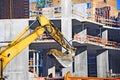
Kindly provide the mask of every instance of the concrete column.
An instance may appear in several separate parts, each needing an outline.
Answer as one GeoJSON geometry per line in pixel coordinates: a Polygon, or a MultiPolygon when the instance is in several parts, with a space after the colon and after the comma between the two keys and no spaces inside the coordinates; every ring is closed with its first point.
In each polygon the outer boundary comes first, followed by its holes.
{"type": "Polygon", "coordinates": [[[102,39],[108,40],[108,30],[104,29],[106,30],[102,31],[102,39]]]}
{"type": "MultiPolygon", "coordinates": [[[[62,25],[61,29],[63,30],[61,30],[63,34],[68,41],[72,40],[72,23],[71,19],[72,11],[72,1],[70,0],[62,0],[61,3],[62,11],[61,15],[62,19],[62,25]]],[[[67,71],[72,71],[72,67],[68,67],[70,68],[66,68],[62,69],[62,75],[65,76],[63,75],[67,73],[67,71]]],[[[61,50],[64,51],[64,50],[65,49],[61,50]]]]}
{"type": "Polygon", "coordinates": [[[48,68],[48,74],[50,75],[52,72],[52,76],[55,77],[55,66],[51,66],[53,67],[48,68]]]}
{"type": "Polygon", "coordinates": [[[87,62],[87,47],[81,47],[77,48],[78,52],[76,56],[75,55],[75,60],[74,64],[75,62],[74,66],[75,65],[74,69],[75,69],[74,75],[77,76],[83,76],[87,77],[88,75],[88,69],[87,65],[88,67],[87,62]]]}
{"type": "Polygon", "coordinates": [[[36,63],[37,67],[37,71],[36,71],[38,75],[39,73],[39,53],[35,53],[37,54],[36,58],[37,56],[37,65],[36,63]]]}
{"type": "Polygon", "coordinates": [[[69,41],[72,39],[72,22],[71,18],[72,12],[72,1],[70,0],[62,0],[61,4],[62,2],[61,7],[62,5],[62,27],[61,25],[62,32],[66,39],[69,41]]]}
{"type": "Polygon", "coordinates": [[[36,63],[35,65],[35,55],[36,53],[34,51],[33,56],[33,68],[35,72],[36,63]]]}
{"type": "Polygon", "coordinates": [[[108,73],[109,72],[109,68],[108,55],[108,50],[98,50],[97,53],[98,53],[97,58],[97,77],[104,77],[104,78],[108,76],[107,72],[108,73]]]}

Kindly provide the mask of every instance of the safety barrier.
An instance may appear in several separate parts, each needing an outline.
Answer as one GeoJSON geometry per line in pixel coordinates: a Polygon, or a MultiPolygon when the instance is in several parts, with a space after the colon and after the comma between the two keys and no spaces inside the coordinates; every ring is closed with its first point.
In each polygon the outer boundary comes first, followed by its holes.
{"type": "Polygon", "coordinates": [[[114,41],[109,41],[102,39],[102,44],[105,46],[110,47],[119,48],[118,44],[120,44],[114,41]]]}
{"type": "Polygon", "coordinates": [[[118,48],[117,44],[119,43],[112,41],[107,41],[107,44],[104,46],[115,47],[113,48],[118,48]]]}
{"type": "MultiPolygon", "coordinates": [[[[92,42],[96,44],[100,44],[106,47],[120,48],[120,43],[118,43],[114,41],[108,41],[99,37],[96,36],[86,35],[86,40],[84,41],[88,42],[92,42]]],[[[74,36],[74,40],[75,40],[81,43],[81,36],[79,34],[75,34],[74,36]]]]}
{"type": "Polygon", "coordinates": [[[102,39],[99,37],[98,37],[87,35],[86,40],[87,43],[88,41],[101,44],[102,43],[102,39]]]}
{"type": "Polygon", "coordinates": [[[105,46],[110,47],[119,48],[118,43],[113,41],[108,41],[104,39],[102,39],[99,37],[98,37],[87,35],[86,40],[86,42],[93,42],[99,44],[101,44],[105,46]]]}
{"type": "Polygon", "coordinates": [[[116,26],[120,26],[120,21],[110,20],[112,19],[106,19],[103,17],[98,17],[98,20],[95,21],[103,24],[104,24],[104,25],[113,27],[116,26]]]}
{"type": "Polygon", "coordinates": [[[55,10],[52,9],[48,10],[43,10],[31,11],[29,12],[31,13],[30,18],[34,18],[33,19],[37,17],[37,16],[41,14],[47,16],[56,17],[60,17],[61,16],[61,12],[59,10],[55,10]]]}
{"type": "Polygon", "coordinates": [[[64,80],[120,80],[119,78],[104,78],[92,77],[83,77],[71,76],[70,72],[67,72],[67,73],[64,78],[64,80]]]}

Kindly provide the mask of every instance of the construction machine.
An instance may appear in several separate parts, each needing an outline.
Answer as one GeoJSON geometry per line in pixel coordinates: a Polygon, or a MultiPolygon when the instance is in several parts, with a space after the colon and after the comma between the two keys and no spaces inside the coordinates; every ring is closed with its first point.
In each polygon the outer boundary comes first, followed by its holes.
{"type": "Polygon", "coordinates": [[[63,47],[66,51],[63,53],[55,49],[51,49],[48,53],[48,54],[52,54],[58,61],[59,62],[60,62],[62,66],[63,64],[63,67],[67,67],[68,65],[72,63],[74,56],[75,56],[76,48],[75,48],[65,39],[63,35],[51,21],[44,16],[40,15],[41,16],[38,16],[36,20],[29,26],[26,27],[15,39],[8,44],[5,48],[0,51],[0,80],[5,80],[4,76],[3,75],[3,71],[4,69],[11,60],[19,54],[20,54],[20,52],[24,49],[31,43],[38,38],[45,32],[50,36],[63,47]],[[30,30],[31,28],[33,31],[27,35],[24,34],[30,30]]]}

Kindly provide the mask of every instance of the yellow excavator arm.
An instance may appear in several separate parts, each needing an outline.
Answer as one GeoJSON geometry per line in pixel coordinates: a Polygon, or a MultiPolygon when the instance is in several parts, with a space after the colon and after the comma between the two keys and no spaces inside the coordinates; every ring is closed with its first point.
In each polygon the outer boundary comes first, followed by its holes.
{"type": "MultiPolygon", "coordinates": [[[[43,16],[38,16],[37,20],[33,22],[33,24],[25,28],[23,32],[18,35],[18,37],[17,37],[0,52],[0,63],[1,61],[2,65],[0,65],[2,69],[1,70],[0,72],[4,71],[3,70],[10,61],[24,49],[31,43],[36,39],[40,37],[46,30],[50,36],[56,41],[64,48],[69,52],[70,52],[74,53],[72,55],[72,57],[74,57],[76,49],[71,46],[67,41],[59,30],[54,26],[52,22],[45,17],[43,16]],[[26,32],[30,30],[30,29],[34,29],[33,32],[25,36],[23,36],[26,32]],[[33,25],[35,24],[36,26],[33,25]],[[36,24],[37,22],[37,26],[36,24]]],[[[54,49],[53,49],[49,52],[52,52],[52,54],[60,54],[58,53],[63,54],[58,51],[54,49]]],[[[55,57],[59,57],[60,56],[54,55],[55,57]]]]}

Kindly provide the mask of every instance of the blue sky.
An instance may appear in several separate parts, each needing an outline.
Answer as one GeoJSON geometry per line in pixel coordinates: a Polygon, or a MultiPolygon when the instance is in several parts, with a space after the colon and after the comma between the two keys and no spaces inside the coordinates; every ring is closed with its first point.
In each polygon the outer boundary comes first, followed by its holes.
{"type": "Polygon", "coordinates": [[[36,0],[28,0],[31,2],[36,2],[36,0]]]}

